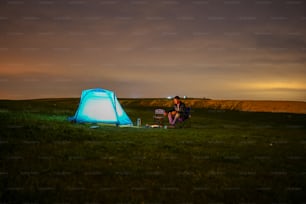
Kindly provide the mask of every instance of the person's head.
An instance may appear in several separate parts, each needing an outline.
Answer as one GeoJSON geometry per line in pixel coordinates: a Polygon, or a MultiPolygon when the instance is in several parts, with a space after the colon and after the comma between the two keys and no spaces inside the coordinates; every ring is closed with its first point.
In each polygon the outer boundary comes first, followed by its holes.
{"type": "Polygon", "coordinates": [[[179,96],[175,96],[173,100],[174,104],[179,104],[180,102],[180,97],[179,96]]]}

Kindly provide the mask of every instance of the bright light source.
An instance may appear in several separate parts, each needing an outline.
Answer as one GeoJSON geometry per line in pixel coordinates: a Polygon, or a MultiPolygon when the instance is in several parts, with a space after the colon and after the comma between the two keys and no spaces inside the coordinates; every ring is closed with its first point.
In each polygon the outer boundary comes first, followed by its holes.
{"type": "Polygon", "coordinates": [[[83,115],[85,115],[88,119],[92,120],[101,121],[116,121],[116,115],[113,109],[113,106],[110,100],[98,100],[95,98],[91,99],[88,99],[86,105],[83,110],[83,115]]]}

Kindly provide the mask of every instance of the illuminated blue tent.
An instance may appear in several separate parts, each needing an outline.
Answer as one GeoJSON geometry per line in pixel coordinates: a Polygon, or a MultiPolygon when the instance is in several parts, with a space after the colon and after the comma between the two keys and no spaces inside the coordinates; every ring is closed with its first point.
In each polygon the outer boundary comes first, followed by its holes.
{"type": "Polygon", "coordinates": [[[100,123],[122,125],[133,125],[130,119],[126,113],[121,106],[114,92],[103,89],[97,88],[95,89],[91,89],[82,91],[82,93],[78,109],[74,116],[68,118],[68,120],[78,123],[100,123]]]}

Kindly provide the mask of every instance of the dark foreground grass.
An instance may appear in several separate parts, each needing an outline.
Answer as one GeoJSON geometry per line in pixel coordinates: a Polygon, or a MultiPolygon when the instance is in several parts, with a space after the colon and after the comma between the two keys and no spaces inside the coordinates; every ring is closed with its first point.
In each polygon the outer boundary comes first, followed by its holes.
{"type": "MultiPolygon", "coordinates": [[[[121,128],[102,126],[92,130],[89,125],[70,124],[65,119],[73,114],[77,107],[78,100],[73,99],[14,101],[0,101],[0,160],[0,201],[6,203],[306,203],[306,115],[272,113],[252,113],[216,110],[192,110],[192,127],[184,129],[171,129],[121,128]]],[[[140,116],[144,123],[152,123],[153,108],[132,106],[124,108],[134,122],[140,116]]]]}

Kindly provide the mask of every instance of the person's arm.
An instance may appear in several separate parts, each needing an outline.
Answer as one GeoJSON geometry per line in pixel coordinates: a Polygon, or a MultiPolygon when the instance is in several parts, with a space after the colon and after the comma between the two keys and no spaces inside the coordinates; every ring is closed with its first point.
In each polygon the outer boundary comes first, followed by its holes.
{"type": "Polygon", "coordinates": [[[173,106],[171,110],[170,108],[170,110],[166,111],[167,113],[175,111],[175,108],[173,106]]]}
{"type": "Polygon", "coordinates": [[[167,115],[171,112],[175,111],[175,108],[173,106],[172,109],[168,110],[165,111],[165,115],[167,115]]]}

